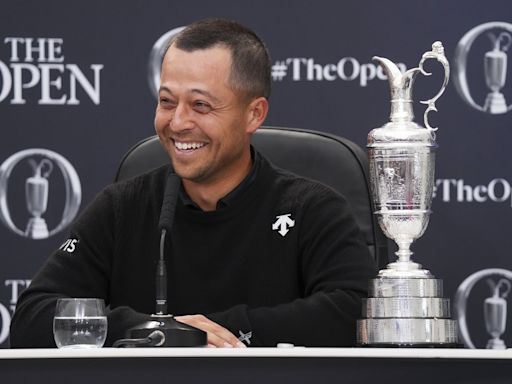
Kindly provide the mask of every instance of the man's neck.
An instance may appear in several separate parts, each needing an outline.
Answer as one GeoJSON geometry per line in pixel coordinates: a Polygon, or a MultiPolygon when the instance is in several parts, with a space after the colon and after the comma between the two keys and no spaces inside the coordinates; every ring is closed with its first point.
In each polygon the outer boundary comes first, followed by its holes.
{"type": "Polygon", "coordinates": [[[244,156],[241,162],[242,165],[232,172],[225,172],[230,175],[212,181],[203,183],[203,182],[198,183],[189,180],[183,179],[183,186],[190,199],[200,207],[204,211],[212,211],[216,210],[218,201],[225,196],[239,185],[249,173],[251,169],[252,163],[250,152],[247,152],[244,156]]]}

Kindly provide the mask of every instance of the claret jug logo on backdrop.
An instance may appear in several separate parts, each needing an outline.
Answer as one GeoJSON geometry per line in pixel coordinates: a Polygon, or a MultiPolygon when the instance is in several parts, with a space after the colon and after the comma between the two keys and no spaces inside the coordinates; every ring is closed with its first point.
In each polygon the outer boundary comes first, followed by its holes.
{"type": "Polygon", "coordinates": [[[485,327],[490,337],[486,346],[487,349],[506,349],[507,347],[502,337],[506,330],[507,318],[507,298],[512,289],[512,271],[500,268],[488,268],[476,272],[467,277],[459,286],[456,293],[454,305],[459,326],[459,332],[461,340],[468,348],[476,348],[471,339],[467,323],[467,315],[466,311],[468,302],[468,298],[475,285],[480,281],[485,279],[490,289],[490,296],[484,300],[483,307],[485,327]]]}
{"type": "Polygon", "coordinates": [[[33,239],[45,239],[62,230],[73,220],[77,213],[81,202],[81,186],[79,178],[74,168],[69,161],[59,154],[46,149],[26,149],[12,155],[0,165],[0,218],[4,225],[16,234],[33,239]],[[23,165],[30,167],[32,175],[25,180],[25,199],[19,198],[14,202],[24,205],[30,216],[26,224],[20,228],[13,221],[9,207],[8,190],[10,177],[14,168],[23,165]],[[64,180],[65,197],[63,213],[59,223],[53,228],[48,228],[44,215],[47,210],[49,195],[51,191],[50,175],[59,175],[64,180]]]}
{"type": "Polygon", "coordinates": [[[185,26],[181,26],[173,29],[163,34],[154,44],[151,50],[149,58],[148,67],[148,83],[151,91],[154,96],[157,97],[159,92],[160,84],[160,76],[162,60],[164,54],[171,40],[185,28],[185,26]]]}
{"type": "Polygon", "coordinates": [[[507,101],[503,89],[511,89],[507,84],[507,72],[508,52],[512,42],[512,24],[504,22],[489,22],[474,27],[463,36],[456,48],[454,58],[454,83],[457,91],[464,101],[476,110],[492,114],[501,114],[506,113],[512,109],[512,100],[507,101]],[[477,69],[485,83],[487,90],[481,94],[475,95],[470,91],[469,80],[477,81],[469,73],[468,66],[474,61],[478,64],[477,69]],[[470,51],[477,39],[485,42],[485,51],[478,60],[474,55],[469,59],[470,51]],[[476,96],[481,99],[480,103],[475,100],[476,96]]]}
{"type": "Polygon", "coordinates": [[[63,38],[4,37],[0,53],[9,52],[7,57],[0,56],[0,103],[8,101],[12,104],[27,104],[27,98],[39,97],[36,104],[45,105],[77,105],[81,103],[80,97],[84,92],[95,105],[100,105],[100,72],[103,67],[103,64],[90,64],[91,75],[86,75],[78,65],[64,62],[63,38]],[[79,87],[83,90],[78,92],[79,87]]]}

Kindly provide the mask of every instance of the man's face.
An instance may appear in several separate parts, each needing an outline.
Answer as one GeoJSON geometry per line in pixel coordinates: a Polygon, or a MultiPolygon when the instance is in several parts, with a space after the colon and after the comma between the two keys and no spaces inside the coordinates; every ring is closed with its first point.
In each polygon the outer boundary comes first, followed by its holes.
{"type": "Polygon", "coordinates": [[[162,64],[161,83],[155,118],[155,128],[160,140],[171,158],[176,173],[184,179],[197,183],[207,183],[225,179],[248,165],[243,160],[248,153],[250,136],[249,117],[249,103],[244,101],[230,86],[228,82],[231,68],[231,54],[229,50],[221,46],[191,52],[187,52],[171,46],[167,52],[162,64]]]}

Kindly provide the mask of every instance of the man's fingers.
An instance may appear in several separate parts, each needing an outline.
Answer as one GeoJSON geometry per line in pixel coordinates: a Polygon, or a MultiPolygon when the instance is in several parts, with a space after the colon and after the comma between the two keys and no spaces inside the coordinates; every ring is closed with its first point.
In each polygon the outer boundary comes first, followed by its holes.
{"type": "Polygon", "coordinates": [[[220,325],[206,318],[205,318],[207,323],[210,328],[211,326],[211,332],[225,341],[228,345],[222,345],[225,347],[240,347],[238,338],[234,335],[228,330],[220,325]]]}
{"type": "Polygon", "coordinates": [[[240,347],[239,341],[233,334],[223,327],[202,315],[188,315],[186,316],[180,316],[175,319],[200,329],[207,332],[208,343],[216,347],[240,347]]]}
{"type": "Polygon", "coordinates": [[[233,348],[233,345],[229,343],[224,339],[218,336],[214,333],[207,331],[208,343],[213,345],[218,348],[233,348]]]}
{"type": "Polygon", "coordinates": [[[222,348],[227,347],[233,347],[233,343],[229,341],[229,336],[231,333],[220,326],[201,315],[189,315],[191,316],[176,317],[176,320],[180,321],[200,329],[207,333],[207,339],[208,343],[216,347],[222,348]]]}
{"type": "Polygon", "coordinates": [[[200,329],[207,333],[208,344],[217,347],[247,347],[237,339],[230,331],[202,315],[188,315],[186,316],[177,316],[175,320],[182,322],[200,329]]]}

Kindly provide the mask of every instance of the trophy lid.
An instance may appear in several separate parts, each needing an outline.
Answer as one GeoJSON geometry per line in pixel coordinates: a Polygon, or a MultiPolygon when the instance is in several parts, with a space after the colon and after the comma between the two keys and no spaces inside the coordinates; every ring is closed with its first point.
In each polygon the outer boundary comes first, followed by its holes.
{"type": "Polygon", "coordinates": [[[428,118],[429,111],[436,111],[435,102],[441,95],[446,87],[449,77],[449,66],[444,54],[444,49],[441,42],[435,42],[432,46],[432,51],[424,53],[418,67],[414,68],[402,73],[396,64],[386,58],[376,56],[372,58],[382,66],[389,80],[391,99],[391,106],[390,121],[382,127],[372,130],[368,136],[368,147],[387,147],[399,145],[402,146],[414,146],[437,147],[434,131],[438,128],[433,128],[429,125],[428,118]],[[430,58],[434,58],[443,64],[445,71],[445,78],[441,89],[436,96],[429,100],[420,102],[429,105],[424,115],[425,129],[413,121],[414,117],[412,102],[412,90],[415,77],[419,73],[429,76],[432,73],[426,72],[423,68],[424,61],[430,58]]]}

